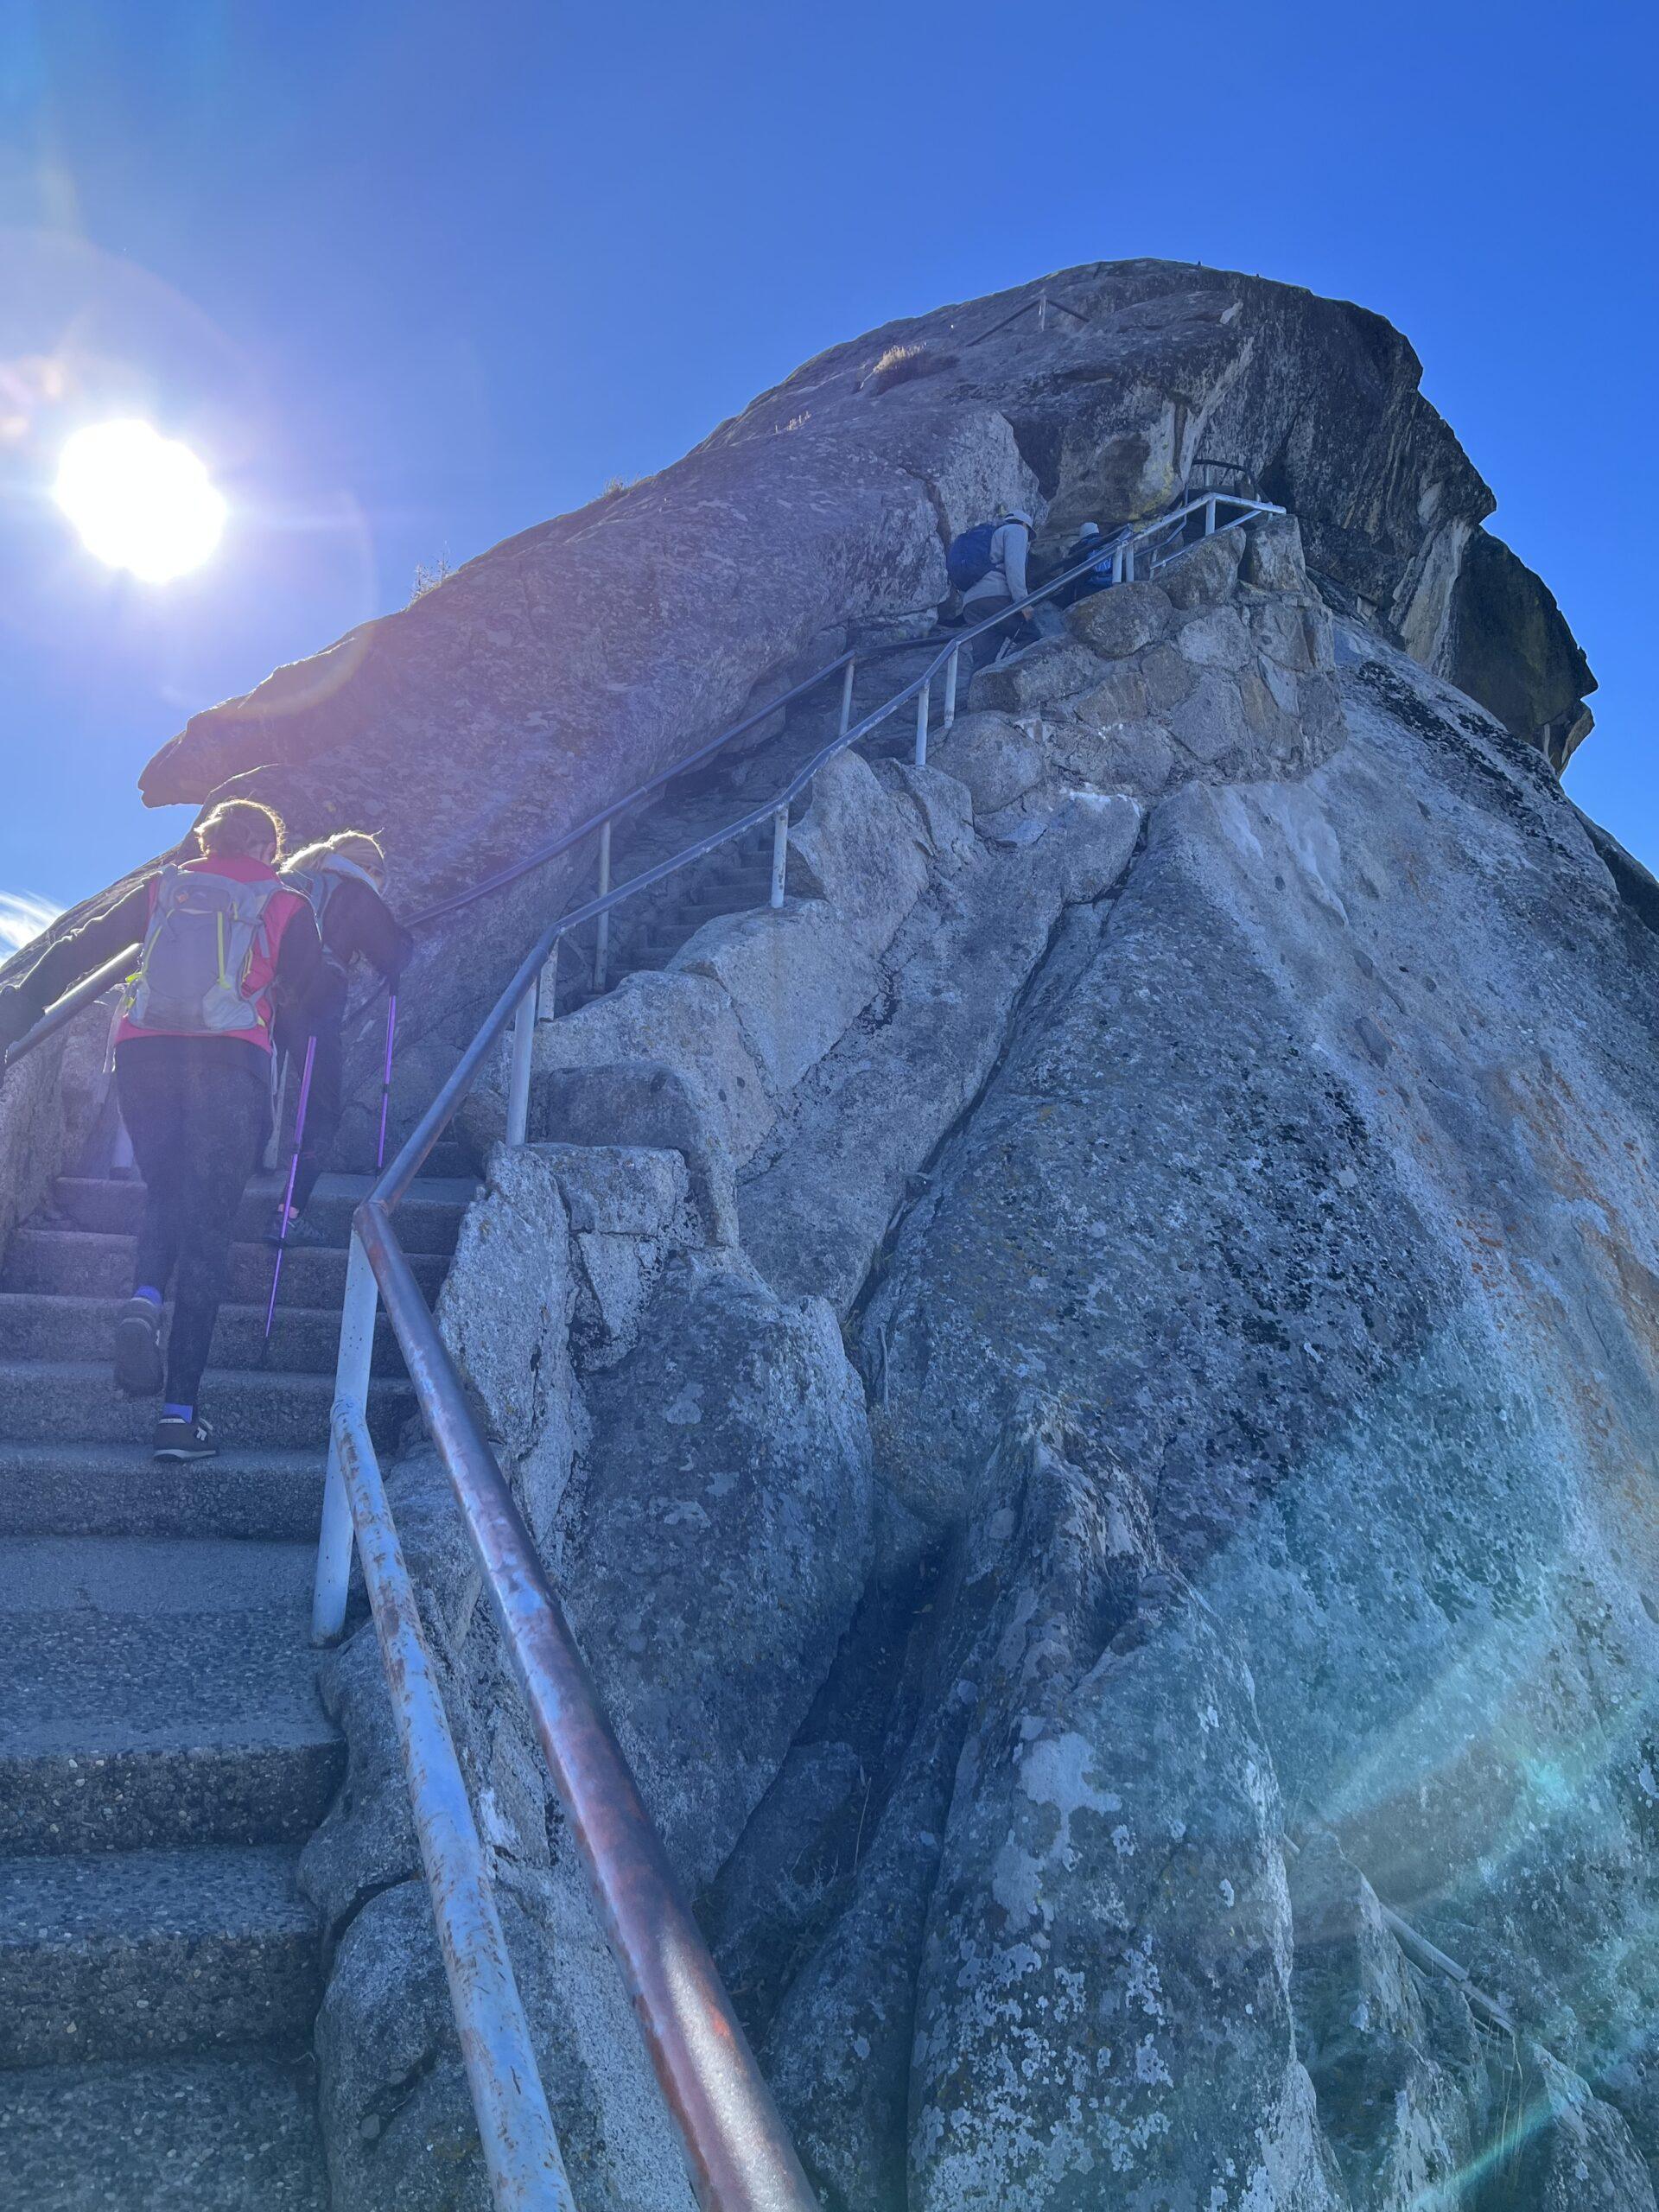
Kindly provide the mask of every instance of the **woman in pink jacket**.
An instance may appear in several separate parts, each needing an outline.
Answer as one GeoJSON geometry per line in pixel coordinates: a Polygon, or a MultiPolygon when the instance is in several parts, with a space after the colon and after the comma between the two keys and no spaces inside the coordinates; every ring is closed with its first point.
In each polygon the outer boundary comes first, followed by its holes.
{"type": "Polygon", "coordinates": [[[313,987],[321,959],[317,930],[308,899],[278,881],[282,822],[257,802],[234,799],[218,805],[195,830],[196,856],[167,864],[82,927],[54,943],[17,985],[0,995],[0,1040],[11,1041],[76,982],[138,940],[143,949],[127,984],[115,1035],[115,1076],[119,1103],[146,1190],[130,1294],[117,1322],[116,1386],[131,1396],[162,1395],[154,1446],[156,1459],[191,1461],[213,1456],[216,1448],[196,1401],[228,1274],[229,1249],[238,1208],[269,1133],[275,992],[298,1001],[313,987]],[[170,1282],[174,1313],[163,1363],[161,1322],[170,1282]]]}

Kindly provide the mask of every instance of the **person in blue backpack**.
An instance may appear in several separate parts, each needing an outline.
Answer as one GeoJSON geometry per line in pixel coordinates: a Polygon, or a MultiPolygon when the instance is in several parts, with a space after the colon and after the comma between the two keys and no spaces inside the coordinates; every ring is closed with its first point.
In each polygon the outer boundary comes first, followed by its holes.
{"type": "Polygon", "coordinates": [[[1099,556],[1093,567],[1064,588],[1059,604],[1069,605],[1110,588],[1113,552],[1116,542],[1105,540],[1096,522],[1086,521],[1080,526],[1077,538],[1060,558],[1057,574],[1073,569],[1092,555],[1099,556]]]}
{"type": "MultiPolygon", "coordinates": [[[[962,624],[973,627],[1017,605],[1028,593],[1027,566],[1034,524],[1029,512],[1019,508],[1002,508],[994,522],[982,524],[954,538],[947,551],[947,569],[952,584],[960,594],[962,624]]],[[[1020,645],[1033,643],[1039,633],[1028,609],[1007,614],[1007,619],[975,639],[969,649],[972,671],[984,666],[1010,639],[1020,645]]]]}

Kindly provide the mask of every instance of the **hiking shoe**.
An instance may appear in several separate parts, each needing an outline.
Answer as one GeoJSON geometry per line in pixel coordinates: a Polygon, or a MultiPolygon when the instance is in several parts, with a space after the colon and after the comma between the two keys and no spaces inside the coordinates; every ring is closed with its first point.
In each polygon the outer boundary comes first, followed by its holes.
{"type": "Polygon", "coordinates": [[[117,1389],[128,1398],[153,1397],[162,1394],[163,1370],[160,1342],[162,1308],[152,1300],[135,1296],[125,1302],[116,1326],[114,1349],[114,1378],[117,1389]]]}
{"type": "Polygon", "coordinates": [[[210,1426],[198,1414],[191,1419],[163,1417],[156,1425],[152,1455],[155,1459],[167,1461],[194,1461],[215,1457],[218,1450],[210,1426]]]}
{"type": "Polygon", "coordinates": [[[318,1249],[328,1243],[325,1233],[306,1221],[303,1216],[296,1212],[289,1217],[285,1238],[283,1230],[283,1210],[280,1204],[272,1215],[264,1235],[264,1241],[273,1246],[285,1245],[289,1248],[318,1249]]]}

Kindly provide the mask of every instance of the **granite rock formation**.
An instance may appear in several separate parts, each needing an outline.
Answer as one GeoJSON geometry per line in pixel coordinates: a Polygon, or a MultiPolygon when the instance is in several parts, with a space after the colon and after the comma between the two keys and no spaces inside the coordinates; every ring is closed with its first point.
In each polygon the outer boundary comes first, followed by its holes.
{"type": "MultiPolygon", "coordinates": [[[[1652,1371],[1646,1121],[1655,945],[1536,747],[1310,589],[1294,521],[1199,547],[1160,583],[1077,607],[1061,634],[982,677],[925,771],[845,757],[791,833],[792,893],[780,917],[712,919],[672,961],[540,1031],[531,1146],[497,1149],[443,1311],[827,2206],[911,2212],[1163,2202],[1293,2211],[1649,2205],[1656,2126],[1652,1963],[1628,1934],[1652,1909],[1651,1518],[1642,1494],[1652,1371]],[[1393,1911],[1470,1968],[1510,2029],[1400,1943],[1393,1911]],[[602,1098],[607,1146],[567,1110],[602,1098]],[[656,1084],[673,1082],[678,1134],[665,1139],[656,1084]]],[[[546,1900],[520,1929],[561,2033],[589,2035],[571,2078],[634,2084],[580,2103],[587,2206],[625,2206],[645,2092],[619,2024],[604,2041],[546,1900]]],[[[416,2188],[404,2152],[460,2105],[437,2030],[393,2129],[359,2148],[385,2075],[359,2067],[331,2121],[372,2203],[416,2188]]],[[[559,1824],[530,1787],[502,1816],[501,1860],[575,1891],[559,1824]]],[[[374,2034],[385,1958],[340,1948],[328,2014],[374,2034]]],[[[493,1713],[487,1653],[460,1642],[431,1614],[467,1712],[493,1713]]],[[[396,1955],[434,2022],[436,1961],[408,1919],[396,1955]]],[[[396,1786],[368,1706],[346,1718],[362,1776],[396,1786]]],[[[473,1125],[487,1143],[501,1109],[486,1084],[473,1125]]]]}
{"type": "MultiPolygon", "coordinates": [[[[669,956],[537,1031],[530,1144],[505,1146],[501,1067],[480,1084],[463,1124],[484,1173],[438,1311],[829,2212],[1653,2212],[1659,2154],[1654,1463],[1659,1342],[1655,1181],[1659,891],[1564,798],[1556,771],[1587,728],[1588,672],[1546,588],[1482,528],[1492,499],[1418,385],[1406,341],[1362,310],[1219,272],[1129,263],[899,324],[823,355],[659,477],[484,556],[406,611],[190,727],[151,767],[155,797],[264,790],[310,830],[346,816],[388,822],[410,900],[444,893],[657,768],[853,632],[900,630],[943,592],[942,540],[997,497],[1041,502],[1053,534],[1159,508],[1204,460],[1239,465],[1294,514],[1204,542],[1156,578],[1082,601],[1034,648],[980,675],[922,768],[877,746],[838,758],[790,827],[783,910],[715,913],[669,956]]],[[[433,1453],[412,1436],[389,1478],[584,2212],[690,2205],[433,1453]]],[[[329,1662],[350,1777],[304,1862],[333,1948],[318,2048],[336,2202],[452,2212],[486,2203],[372,1643],[363,1630],[329,1662]]],[[[431,931],[409,1096],[434,1080],[576,868],[573,861],[431,931]]]]}
{"type": "MultiPolygon", "coordinates": [[[[915,622],[944,594],[944,540],[1008,499],[1045,512],[1056,543],[1085,517],[1112,524],[1152,514],[1189,483],[1254,484],[1297,513],[1320,590],[1427,668],[1450,677],[1560,766],[1590,726],[1588,666],[1544,584],[1482,527],[1494,498],[1420,387],[1421,367],[1408,343],[1379,316],[1289,286],[1188,264],[1149,261],[1082,266],[1010,292],[892,324],[822,354],[660,474],[492,549],[410,604],[194,719],[144,770],[143,792],[156,804],[251,791],[276,804],[306,836],[362,822],[387,832],[399,900],[410,911],[465,888],[651,775],[853,635],[915,622]],[[893,385],[869,379],[873,363],[898,346],[925,370],[893,385]]],[[[410,1068],[405,1109],[473,1027],[480,996],[588,857],[558,863],[429,932],[406,1009],[410,1035],[431,1039],[430,1062],[410,1068]]]]}

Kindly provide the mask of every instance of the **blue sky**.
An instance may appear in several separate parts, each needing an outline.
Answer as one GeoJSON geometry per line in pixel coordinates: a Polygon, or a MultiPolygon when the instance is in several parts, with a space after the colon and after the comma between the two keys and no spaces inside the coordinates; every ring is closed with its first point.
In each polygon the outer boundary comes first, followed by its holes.
{"type": "Polygon", "coordinates": [[[0,813],[0,892],[67,903],[156,848],[184,817],[146,816],[135,794],[141,764],[192,712],[407,598],[416,563],[461,560],[623,478],[659,467],[819,348],[883,321],[1080,261],[1150,254],[1238,267],[1361,301],[1399,324],[1425,361],[1425,385],[1498,495],[1497,528],[1554,588],[1601,679],[1597,730],[1567,779],[1576,798],[1657,867],[1659,821],[1641,639],[1652,627],[1646,527],[1656,508],[1653,10],[1631,5],[1259,6],[886,5],[482,5],[248,0],[0,0],[0,730],[9,804],[0,813]],[[233,505],[221,552],[204,570],[163,588],[119,581],[81,550],[47,496],[63,435],[97,413],[143,413],[207,455],[233,505]]]}

